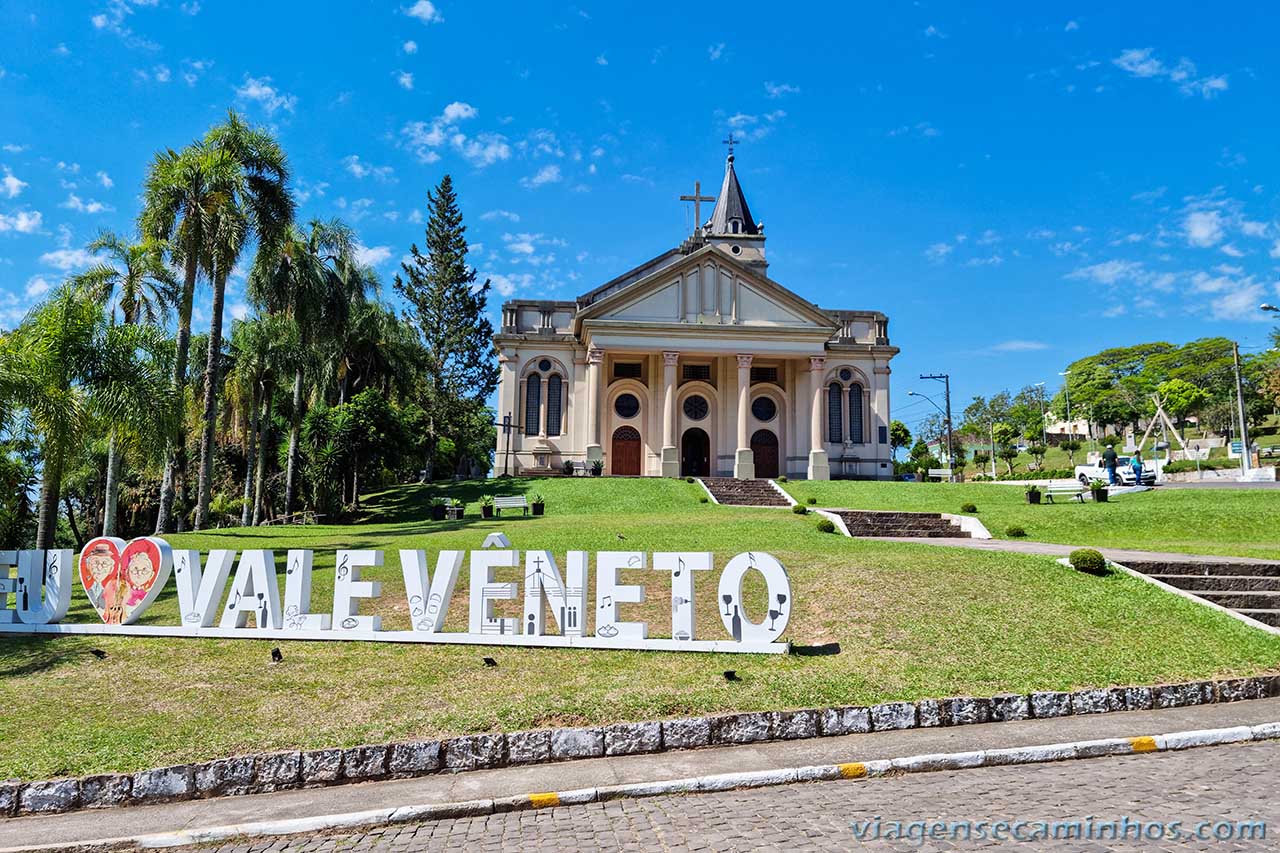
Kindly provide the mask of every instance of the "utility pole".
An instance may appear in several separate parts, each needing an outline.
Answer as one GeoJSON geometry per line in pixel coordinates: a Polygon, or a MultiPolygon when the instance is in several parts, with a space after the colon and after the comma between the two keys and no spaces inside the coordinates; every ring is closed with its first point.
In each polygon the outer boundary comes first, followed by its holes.
{"type": "Polygon", "coordinates": [[[1045,382],[1040,382],[1035,384],[1040,390],[1039,394],[1042,423],[1042,445],[1047,448],[1048,447],[1047,434],[1046,409],[1045,390],[1045,382]]]}
{"type": "Polygon", "coordinates": [[[1242,446],[1241,465],[1242,477],[1246,476],[1250,470],[1250,453],[1246,414],[1244,405],[1242,381],[1240,367],[1239,347],[1237,342],[1233,342],[1233,353],[1240,433],[1242,446]]]}
{"type": "Polygon", "coordinates": [[[945,390],[945,413],[947,437],[947,457],[948,469],[952,471],[949,481],[955,482],[954,465],[954,450],[952,430],[952,422],[951,401],[949,387],[949,374],[921,374],[920,379],[940,380],[944,382],[945,390]]]}
{"type": "Polygon", "coordinates": [[[990,440],[990,448],[991,476],[993,481],[997,478],[996,464],[996,447],[994,437],[994,414],[992,414],[989,420],[990,440]]]}

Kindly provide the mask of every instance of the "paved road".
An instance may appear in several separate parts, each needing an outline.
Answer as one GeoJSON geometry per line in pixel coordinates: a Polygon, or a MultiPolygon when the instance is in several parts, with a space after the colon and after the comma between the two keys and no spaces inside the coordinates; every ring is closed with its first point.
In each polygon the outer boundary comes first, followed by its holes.
{"type": "Polygon", "coordinates": [[[302,838],[243,841],[214,849],[231,853],[266,851],[569,850],[761,850],[790,851],[866,849],[885,850],[1017,849],[1034,850],[1274,850],[1280,838],[1280,744],[1274,741],[1150,755],[813,784],[711,794],[649,798],[381,828],[368,832],[302,838]],[[1180,822],[1186,832],[1199,821],[1266,821],[1269,839],[1221,841],[1135,839],[1136,828],[1128,830],[1128,840],[988,840],[886,841],[892,821],[1074,821],[1093,816],[1095,827],[1114,820],[1180,822]],[[881,838],[859,842],[850,823],[880,817],[881,838]]]}

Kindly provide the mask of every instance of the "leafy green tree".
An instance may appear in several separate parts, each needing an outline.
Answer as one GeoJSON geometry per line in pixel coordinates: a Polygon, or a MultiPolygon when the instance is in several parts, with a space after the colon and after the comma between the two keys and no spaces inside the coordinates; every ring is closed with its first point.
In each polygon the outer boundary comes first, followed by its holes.
{"type": "MultiPolygon", "coordinates": [[[[74,279],[75,285],[85,290],[95,299],[110,306],[113,320],[118,306],[124,325],[146,324],[155,326],[168,321],[171,309],[178,297],[178,283],[164,262],[163,246],[153,241],[129,243],[110,231],[104,231],[87,246],[88,251],[98,254],[106,253],[107,259],[74,279]]],[[[109,434],[104,494],[104,504],[101,529],[104,536],[114,536],[116,531],[120,475],[123,455],[119,443],[128,436],[121,436],[116,428],[112,427],[109,434]]]]}
{"type": "Polygon", "coordinates": [[[1030,444],[1027,449],[1027,453],[1031,456],[1035,463],[1036,470],[1044,470],[1044,462],[1047,452],[1047,448],[1044,444],[1030,444]]]}
{"type": "Polygon", "coordinates": [[[1175,378],[1165,381],[1158,386],[1158,391],[1165,409],[1170,416],[1177,419],[1180,435],[1185,436],[1185,420],[1187,416],[1200,410],[1210,402],[1210,397],[1203,389],[1184,380],[1175,378]]]}
{"type": "Polygon", "coordinates": [[[18,329],[0,339],[0,396],[24,410],[41,446],[42,477],[35,548],[53,548],[64,467],[68,458],[106,424],[123,424],[139,434],[164,435],[172,409],[168,401],[172,355],[168,340],[158,329],[146,326],[109,324],[99,302],[79,288],[63,286],[51,299],[34,309],[18,329]]]}
{"type": "Polygon", "coordinates": [[[999,448],[997,452],[997,457],[1003,461],[1007,467],[1007,473],[1012,476],[1016,467],[1015,463],[1019,453],[1016,446],[1006,445],[999,448]]]}
{"type": "Polygon", "coordinates": [[[410,260],[401,264],[403,274],[395,277],[395,288],[413,308],[417,325],[430,360],[426,367],[426,382],[429,401],[427,431],[427,480],[433,477],[435,448],[442,436],[457,429],[470,413],[470,405],[484,402],[497,386],[499,371],[493,355],[492,326],[486,314],[490,282],[477,286],[477,272],[467,265],[466,231],[450,175],[445,175],[434,192],[428,192],[429,215],[426,232],[426,254],[413,243],[410,260]]]}
{"type": "Polygon", "coordinates": [[[1069,438],[1066,440],[1059,442],[1057,446],[1068,454],[1069,460],[1069,464],[1074,468],[1075,464],[1074,459],[1074,454],[1082,448],[1083,444],[1079,439],[1069,438]]]}
{"type": "Polygon", "coordinates": [[[899,420],[895,419],[891,421],[889,428],[889,434],[891,450],[891,455],[896,458],[898,450],[909,446],[912,440],[912,435],[906,424],[899,420]]]}

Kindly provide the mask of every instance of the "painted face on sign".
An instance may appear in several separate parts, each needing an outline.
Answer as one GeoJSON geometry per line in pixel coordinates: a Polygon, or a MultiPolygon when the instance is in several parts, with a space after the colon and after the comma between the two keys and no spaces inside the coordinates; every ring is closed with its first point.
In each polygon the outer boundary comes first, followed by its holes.
{"type": "Polygon", "coordinates": [[[102,584],[115,569],[115,561],[106,547],[99,547],[92,552],[85,562],[91,576],[96,583],[102,584]]]}
{"type": "Polygon", "coordinates": [[[145,589],[157,573],[149,555],[143,552],[137,552],[130,557],[127,568],[128,584],[136,589],[145,589]]]}

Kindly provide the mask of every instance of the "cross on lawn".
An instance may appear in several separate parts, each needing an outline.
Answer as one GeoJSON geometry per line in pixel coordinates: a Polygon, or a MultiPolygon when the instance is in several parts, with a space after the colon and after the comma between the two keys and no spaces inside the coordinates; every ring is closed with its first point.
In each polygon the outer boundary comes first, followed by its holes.
{"type": "Polygon", "coordinates": [[[716,197],[701,195],[700,181],[695,181],[695,190],[693,195],[681,195],[680,200],[694,202],[694,231],[702,227],[702,220],[700,214],[700,208],[701,202],[705,201],[712,202],[716,201],[716,197]]]}

